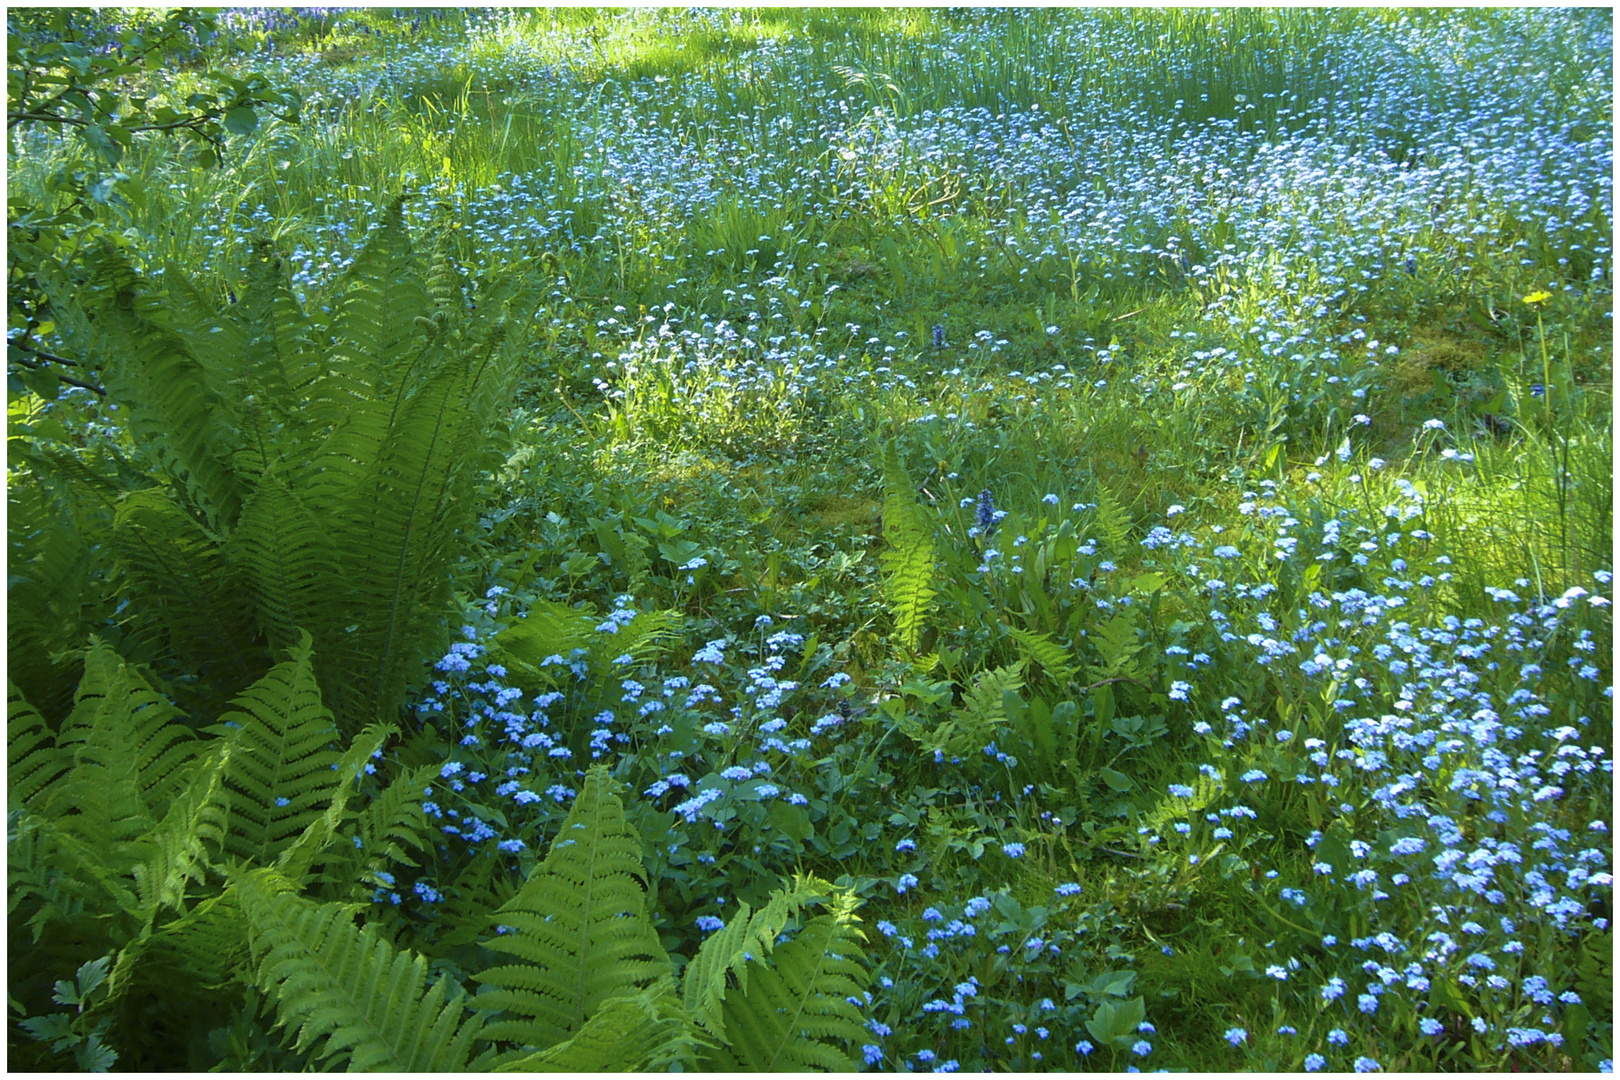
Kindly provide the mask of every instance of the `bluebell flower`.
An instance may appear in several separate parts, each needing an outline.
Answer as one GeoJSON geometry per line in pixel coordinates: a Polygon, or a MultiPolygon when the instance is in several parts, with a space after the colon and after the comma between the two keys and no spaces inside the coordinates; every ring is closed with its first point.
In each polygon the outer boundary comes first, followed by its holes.
{"type": "Polygon", "coordinates": [[[996,513],[991,492],[987,489],[981,492],[978,499],[977,514],[977,521],[980,529],[988,532],[994,525],[996,521],[996,513]]]}

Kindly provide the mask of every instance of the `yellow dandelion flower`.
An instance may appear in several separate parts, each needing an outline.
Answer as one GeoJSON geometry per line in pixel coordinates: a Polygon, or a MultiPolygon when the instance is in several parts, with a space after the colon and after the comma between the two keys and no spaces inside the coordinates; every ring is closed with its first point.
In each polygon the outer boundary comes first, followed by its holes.
{"type": "Polygon", "coordinates": [[[1538,290],[1523,297],[1523,302],[1530,304],[1540,304],[1552,298],[1552,294],[1546,291],[1538,290]]]}

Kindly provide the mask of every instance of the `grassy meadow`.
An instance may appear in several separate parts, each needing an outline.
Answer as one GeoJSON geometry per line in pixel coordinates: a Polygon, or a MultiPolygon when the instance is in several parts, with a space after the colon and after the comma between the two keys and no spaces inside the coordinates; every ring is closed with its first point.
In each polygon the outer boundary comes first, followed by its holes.
{"type": "MultiPolygon", "coordinates": [[[[126,197],[102,205],[138,278],[158,290],[183,273],[212,310],[231,311],[268,239],[294,302],[319,326],[398,195],[412,241],[475,322],[515,288],[532,298],[515,385],[450,495],[468,516],[444,554],[453,594],[430,613],[432,653],[410,670],[378,775],[431,775],[415,798],[431,842],[329,893],[457,986],[488,962],[487,935],[464,931],[473,897],[509,897],[546,855],[593,765],[607,765],[642,844],[651,921],[678,974],[708,937],[802,871],[855,895],[866,969],[850,1063],[876,1071],[1608,1071],[1612,1054],[1612,12],[1595,9],[232,9],[208,48],[303,94],[301,123],[264,122],[210,169],[152,136],[125,153],[126,197]]],[[[9,664],[30,698],[78,682],[88,635],[99,634],[193,716],[208,679],[129,629],[132,570],[83,570],[73,606],[37,594],[53,491],[18,448],[45,444],[108,477],[160,474],[113,394],[71,390],[54,400],[11,394],[11,608],[42,611],[37,676],[14,635],[9,664]]],[[[100,1035],[129,1068],[306,1069],[321,1060],[238,989],[228,1016],[178,1051],[100,1035]]],[[[54,130],[11,130],[8,185],[39,192],[82,151],[54,130]]],[[[140,77],[178,100],[194,73],[180,64],[140,77]]],[[[72,1067],[16,1029],[13,1061],[72,1067]]],[[[67,979],[89,951],[40,977],[67,979]]]]}

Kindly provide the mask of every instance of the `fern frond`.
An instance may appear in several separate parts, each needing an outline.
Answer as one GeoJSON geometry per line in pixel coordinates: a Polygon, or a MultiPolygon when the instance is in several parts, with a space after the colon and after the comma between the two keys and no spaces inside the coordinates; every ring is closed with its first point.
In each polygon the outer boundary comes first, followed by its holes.
{"type": "Polygon", "coordinates": [[[1126,510],[1107,486],[1100,483],[1097,488],[1094,524],[1109,553],[1117,556],[1123,554],[1131,525],[1131,521],[1126,510]]]}
{"type": "Polygon", "coordinates": [[[282,851],[277,861],[278,869],[289,881],[302,882],[309,872],[310,867],[334,842],[344,821],[349,816],[346,812],[349,800],[357,793],[358,782],[364,775],[364,767],[399,730],[392,724],[373,724],[362,730],[350,743],[335,768],[336,776],[329,805],[307,825],[292,845],[282,851]]]}
{"type": "Polygon", "coordinates": [[[739,910],[725,927],[707,937],[683,974],[683,1000],[694,1021],[718,1038],[724,1038],[723,1004],[728,990],[746,994],[749,961],[769,956],[778,936],[806,907],[825,900],[832,890],[827,884],[811,877],[796,877],[790,888],[775,890],[761,910],[752,913],[748,904],[739,900],[739,910]]]}
{"type": "Polygon", "coordinates": [[[7,724],[8,766],[7,771],[8,809],[23,806],[67,773],[71,763],[57,748],[55,736],[39,713],[25,700],[17,686],[8,680],[8,713],[7,724]]]}
{"type": "Polygon", "coordinates": [[[329,804],[341,780],[334,770],[342,755],[333,747],[338,734],[330,712],[323,705],[312,667],[310,638],[306,633],[287,657],[239,695],[212,732],[228,737],[232,753],[225,776],[230,793],[230,826],[226,839],[227,854],[260,865],[268,865],[321,815],[322,808],[329,804]]]}
{"type": "Polygon", "coordinates": [[[260,872],[233,877],[232,885],[252,934],[258,986],[277,1003],[279,1023],[296,1034],[297,1050],[313,1049],[318,1060],[336,1059],[351,1071],[369,1070],[455,1072],[466,1068],[483,1023],[480,1015],[469,1012],[467,995],[446,976],[428,985],[428,965],[424,956],[394,949],[373,927],[356,928],[351,904],[315,904],[299,897],[271,875],[260,872]]]}
{"type": "Polygon", "coordinates": [[[500,909],[494,920],[512,930],[487,942],[488,947],[523,961],[487,968],[475,978],[493,989],[477,996],[479,1009],[505,1012],[508,1018],[491,1023],[485,1037],[544,1048],[568,1038],[608,999],[638,992],[670,971],[670,964],[647,915],[648,876],[642,863],[640,835],[629,825],[605,768],[590,769],[575,804],[545,859],[514,898],[500,909]]]}
{"type": "Polygon", "coordinates": [[[602,1004],[573,1037],[552,1047],[500,1065],[497,1072],[667,1072],[675,1063],[690,1065],[699,1046],[674,992],[673,979],[665,977],[636,995],[612,998],[602,1004]]]}
{"type": "Polygon", "coordinates": [[[236,890],[229,889],[204,899],[171,921],[149,930],[125,945],[109,977],[109,998],[113,1001],[147,987],[170,995],[192,989],[205,992],[223,990],[240,977],[250,958],[247,927],[236,890]]]}
{"type": "Polygon", "coordinates": [[[811,918],[787,943],[775,944],[747,963],[747,990],[738,987],[727,992],[722,1005],[725,1045],[700,1056],[700,1067],[726,1071],[850,1070],[856,1066],[849,1049],[867,1035],[860,1011],[849,999],[858,999],[868,979],[860,930],[854,924],[852,897],[840,896],[822,881],[814,884],[834,897],[828,913],[811,918]]]}
{"type": "Polygon", "coordinates": [[[128,814],[160,816],[185,782],[185,770],[202,746],[182,720],[182,716],[103,640],[92,639],[72,712],[57,735],[58,749],[74,757],[74,769],[62,786],[76,789],[59,800],[54,791],[47,805],[55,806],[59,801],[81,814],[92,814],[95,807],[101,807],[101,789],[123,788],[123,782],[111,778],[128,776],[129,802],[116,808],[102,807],[108,818],[89,827],[93,833],[103,826],[116,829],[128,814]]]}
{"type": "Polygon", "coordinates": [[[593,628],[596,623],[585,613],[553,601],[541,600],[532,605],[526,617],[510,623],[489,641],[489,650],[508,664],[531,675],[546,678],[543,661],[552,655],[567,656],[576,648],[589,648],[595,636],[593,628]]]}
{"type": "Polygon", "coordinates": [[[123,912],[139,921],[148,921],[152,913],[137,888],[136,868],[174,858],[191,874],[195,869],[186,854],[187,842],[157,828],[195,774],[191,767],[201,744],[178,719],[180,715],[105,643],[96,639],[88,651],[75,706],[58,736],[57,747],[74,761],[69,772],[40,795],[33,804],[50,822],[48,841],[65,874],[82,883],[93,884],[102,894],[101,913],[123,912]]]}
{"type": "Polygon", "coordinates": [[[503,860],[485,854],[472,861],[448,887],[438,913],[441,927],[431,949],[436,954],[473,943],[487,936],[498,921],[497,912],[516,896],[521,886],[507,870],[503,860]]]}
{"type": "MultiPolygon", "coordinates": [[[[18,940],[13,919],[21,912],[27,914],[20,922],[32,931],[32,942],[37,945],[45,938],[47,928],[59,923],[77,921],[84,915],[89,898],[99,895],[100,888],[74,874],[58,854],[55,831],[49,819],[21,810],[8,811],[7,874],[8,926],[14,927],[12,941],[18,940]]],[[[54,928],[50,934],[53,940],[60,936],[54,928]]]]}
{"type": "Polygon", "coordinates": [[[672,640],[683,621],[683,616],[678,612],[663,610],[640,612],[614,634],[604,636],[592,634],[591,662],[593,666],[607,667],[623,656],[630,655],[632,665],[652,660],[666,644],[672,640]]]}
{"type": "Polygon", "coordinates": [[[411,383],[412,368],[425,351],[424,329],[415,321],[431,310],[430,298],[419,276],[403,217],[403,201],[397,197],[384,212],[381,227],[373,231],[334,287],[338,295],[331,327],[336,344],[328,354],[328,365],[336,387],[358,401],[393,397],[411,383]]]}
{"type": "Polygon", "coordinates": [[[265,242],[256,246],[248,265],[248,279],[241,301],[232,311],[246,340],[241,360],[249,384],[244,393],[244,452],[254,454],[255,461],[238,460],[239,474],[250,478],[271,465],[271,443],[284,461],[307,462],[312,440],[335,422],[344,403],[329,400],[322,392],[325,374],[307,316],[291,294],[284,267],[265,242]],[[245,400],[247,392],[256,395],[261,414],[255,417],[245,400]]]}
{"type": "Polygon", "coordinates": [[[247,683],[265,666],[266,658],[258,640],[251,607],[242,602],[242,582],[226,560],[221,546],[161,488],[128,493],[121,501],[114,521],[113,546],[126,578],[126,591],[133,610],[147,618],[173,657],[227,693],[247,683]]]}
{"type": "Polygon", "coordinates": [[[229,539],[227,553],[249,585],[259,626],[272,648],[280,651],[296,643],[300,629],[309,630],[315,638],[335,638],[341,627],[335,625],[332,591],[338,578],[331,556],[331,538],[305,500],[272,468],[261,477],[244,507],[236,530],[229,539]]]}
{"type": "Polygon", "coordinates": [[[1074,680],[1078,673],[1078,665],[1072,653],[1045,633],[1027,630],[1008,625],[1007,629],[1022,648],[1027,657],[1035,661],[1056,684],[1062,686],[1074,680]]]}
{"type": "Polygon", "coordinates": [[[183,908],[187,884],[204,881],[209,864],[209,849],[217,850],[223,844],[227,821],[222,782],[229,756],[229,747],[218,747],[193,771],[186,787],[170,804],[166,814],[146,839],[144,856],[132,869],[140,909],[153,914],[164,907],[183,908]]]}
{"type": "MultiPolygon", "coordinates": [[[[227,529],[236,519],[244,492],[230,462],[239,437],[232,422],[232,411],[209,387],[209,376],[182,336],[164,328],[166,300],[132,285],[108,290],[114,301],[100,306],[96,313],[96,354],[105,359],[108,390],[129,406],[128,425],[142,445],[152,448],[167,471],[184,486],[190,501],[212,530],[227,529]]],[[[107,248],[102,275],[121,286],[133,277],[121,253],[107,248]]]]}
{"type": "Polygon", "coordinates": [[[964,694],[962,705],[933,730],[926,746],[930,749],[942,749],[951,754],[975,753],[1000,736],[1000,732],[1010,723],[1003,695],[1023,689],[1022,662],[1014,665],[980,671],[975,677],[973,684],[964,694]]]}
{"type": "Polygon", "coordinates": [[[105,568],[102,552],[118,492],[114,484],[60,448],[13,439],[10,445],[11,472],[8,487],[7,675],[45,716],[60,720],[69,711],[82,664],[68,654],[82,647],[86,628],[111,614],[103,579],[105,568]]]}
{"type": "Polygon", "coordinates": [[[936,596],[933,528],[916,497],[910,478],[906,473],[894,439],[885,446],[883,458],[885,497],[883,514],[884,534],[888,546],[879,558],[886,575],[885,587],[898,638],[906,650],[915,650],[936,596]]]}

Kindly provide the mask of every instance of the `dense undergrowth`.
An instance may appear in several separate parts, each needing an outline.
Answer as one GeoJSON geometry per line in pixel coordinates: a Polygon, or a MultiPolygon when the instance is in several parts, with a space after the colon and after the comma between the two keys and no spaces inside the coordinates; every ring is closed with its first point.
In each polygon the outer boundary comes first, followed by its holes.
{"type": "MultiPolygon", "coordinates": [[[[200,49],[303,93],[299,124],[265,120],[209,169],[154,135],[133,142],[97,204],[102,224],[40,282],[53,316],[29,330],[104,389],[13,384],[8,406],[10,1054],[21,1068],[363,1067],[865,1067],[895,1070],[1607,1070],[1612,1053],[1612,34],[1599,10],[238,11],[200,49]],[[603,837],[622,936],[544,929],[591,881],[564,826],[603,837]],[[620,949],[594,989],[545,989],[600,948],[620,949]],[[386,1008],[361,1001],[368,963],[397,989],[386,1008]],[[814,1017],[795,1028],[770,1019],[791,989],[814,1017]],[[322,954],[357,958],[322,983],[322,954]]],[[[83,161],[78,140],[26,123],[9,131],[10,188],[42,204],[83,161]]],[[[178,101],[193,89],[193,60],[137,77],[178,101]]],[[[91,43],[119,13],[84,17],[91,43]]]]}

